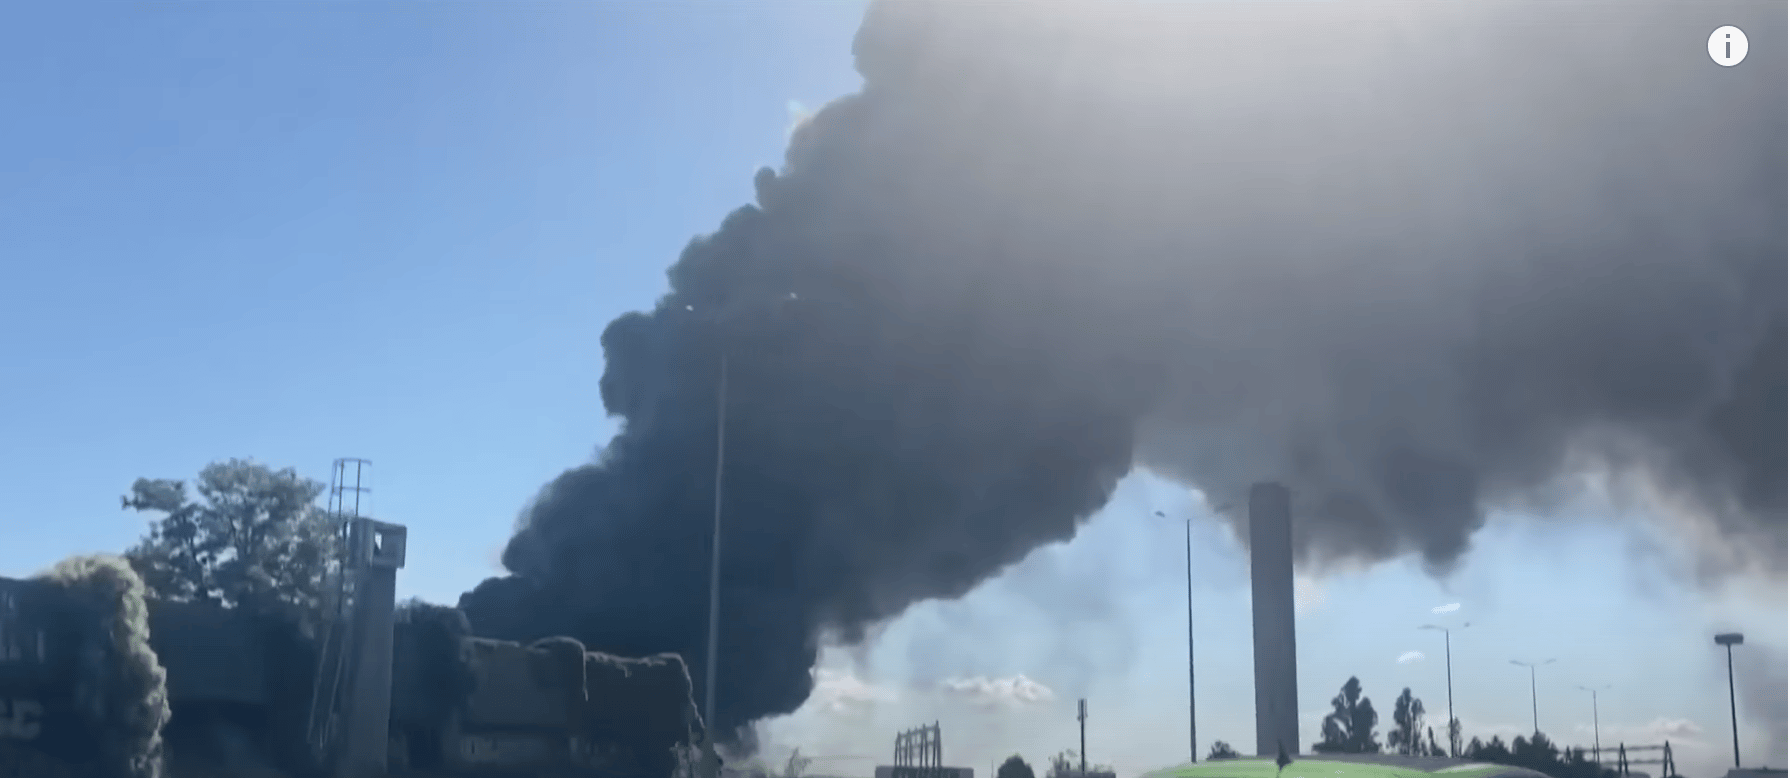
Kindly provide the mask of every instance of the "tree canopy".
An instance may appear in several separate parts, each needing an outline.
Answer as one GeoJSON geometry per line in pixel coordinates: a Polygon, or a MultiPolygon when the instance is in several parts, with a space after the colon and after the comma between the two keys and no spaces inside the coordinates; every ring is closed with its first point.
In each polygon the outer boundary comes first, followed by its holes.
{"type": "Polygon", "coordinates": [[[1016,754],[1011,756],[1001,763],[996,772],[995,778],[1036,778],[1033,769],[1020,755],[1016,754]]]}
{"type": "Polygon", "coordinates": [[[291,619],[305,627],[313,626],[323,607],[325,583],[336,562],[340,544],[336,525],[315,503],[325,485],[298,475],[293,469],[275,470],[251,460],[233,459],[205,466],[195,484],[197,499],[190,499],[185,481],[162,479],[138,479],[121,501],[124,508],[157,514],[144,538],[125,554],[155,599],[208,602],[229,608],[244,608],[291,619]]]}
{"type": "Polygon", "coordinates": [[[1239,755],[1232,746],[1225,741],[1221,740],[1217,740],[1212,743],[1207,759],[1228,759],[1237,758],[1239,755]]]}
{"type": "Polygon", "coordinates": [[[1351,676],[1343,686],[1339,694],[1332,701],[1333,711],[1325,716],[1322,727],[1322,741],[1313,745],[1313,750],[1320,753],[1377,753],[1381,750],[1374,730],[1378,722],[1378,717],[1369,699],[1364,695],[1358,678],[1351,676]]]}
{"type": "Polygon", "coordinates": [[[1398,754],[1408,756],[1430,756],[1428,745],[1423,738],[1424,731],[1423,722],[1425,710],[1422,702],[1413,695],[1411,689],[1407,687],[1395,701],[1394,720],[1394,727],[1387,733],[1386,744],[1390,750],[1398,754]]]}

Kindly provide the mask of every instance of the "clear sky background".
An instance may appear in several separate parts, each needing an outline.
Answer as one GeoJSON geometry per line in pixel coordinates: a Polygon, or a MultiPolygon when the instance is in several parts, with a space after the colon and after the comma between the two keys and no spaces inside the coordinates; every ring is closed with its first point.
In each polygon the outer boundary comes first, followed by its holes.
{"type": "MultiPolygon", "coordinates": [[[[145,526],[116,502],[136,477],[190,478],[212,460],[248,456],[325,481],[336,456],[372,459],[372,514],[411,527],[400,593],[448,603],[491,572],[518,510],[548,478],[587,459],[616,430],[599,403],[600,330],[619,313],[651,305],[683,243],[750,198],[753,169],[778,163],[791,122],[804,110],[856,88],[849,49],[861,4],[813,1],[777,3],[282,3],[30,4],[0,10],[0,401],[0,464],[13,499],[0,574],[27,575],[68,554],[126,548],[145,526]]],[[[1404,561],[1300,583],[1300,693],[1306,738],[1343,680],[1358,674],[1389,727],[1393,697],[1409,685],[1443,723],[1442,637],[1419,624],[1474,622],[1455,638],[1455,697],[1469,735],[1508,737],[1531,729],[1528,676],[1509,659],[1558,659],[1539,675],[1540,726],[1561,742],[1591,744],[1591,697],[1575,685],[1604,685],[1602,741],[1672,742],[1685,775],[1713,778],[1730,758],[1723,667],[1713,631],[1741,629],[1742,747],[1747,762],[1784,765],[1786,601],[1783,583],[1695,585],[1669,533],[1590,494],[1566,516],[1496,516],[1454,577],[1438,582],[1404,561]]],[[[896,730],[939,720],[948,762],[978,767],[1016,751],[1035,761],[1076,744],[1075,697],[1090,698],[1089,755],[1128,774],[1185,758],[1187,721],[1183,518],[1193,518],[1201,751],[1216,737],[1244,747],[1253,742],[1246,557],[1186,490],[1141,474],[1072,543],[1044,549],[960,602],[921,605],[865,645],[828,651],[811,704],[768,728],[772,759],[787,745],[821,757],[887,757],[896,730]]],[[[873,759],[822,759],[815,771],[867,776],[873,759]]]]}

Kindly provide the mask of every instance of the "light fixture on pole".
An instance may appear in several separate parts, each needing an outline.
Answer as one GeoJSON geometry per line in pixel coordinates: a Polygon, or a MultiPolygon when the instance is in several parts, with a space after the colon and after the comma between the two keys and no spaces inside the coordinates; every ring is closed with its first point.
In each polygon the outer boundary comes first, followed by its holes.
{"type": "Polygon", "coordinates": [[[1598,692],[1612,688],[1608,685],[1597,687],[1591,687],[1580,685],[1578,689],[1590,692],[1592,697],[1594,718],[1594,750],[1595,759],[1601,766],[1601,746],[1598,704],[1598,692]]]}
{"type": "Polygon", "coordinates": [[[1538,708],[1536,689],[1536,668],[1554,663],[1555,659],[1549,659],[1542,662],[1525,662],[1517,660],[1511,660],[1511,664],[1523,667],[1527,667],[1530,671],[1531,676],[1532,704],[1532,713],[1535,735],[1540,733],[1539,725],[1538,708]]]}
{"type": "MultiPolygon", "coordinates": [[[[1458,734],[1456,730],[1456,721],[1452,691],[1451,632],[1451,628],[1430,624],[1425,624],[1420,629],[1441,631],[1445,637],[1445,669],[1447,686],[1448,724],[1448,733],[1451,758],[1458,758],[1458,734]]],[[[1464,622],[1457,629],[1464,629],[1470,626],[1470,622],[1464,622]]]]}
{"type": "Polygon", "coordinates": [[[1725,647],[1727,653],[1728,675],[1728,683],[1730,694],[1731,724],[1733,735],[1734,763],[1736,769],[1740,768],[1740,755],[1738,739],[1738,730],[1737,711],[1733,673],[1732,650],[1733,646],[1743,644],[1744,636],[1740,633],[1724,633],[1716,635],[1714,639],[1717,644],[1725,647]]]}

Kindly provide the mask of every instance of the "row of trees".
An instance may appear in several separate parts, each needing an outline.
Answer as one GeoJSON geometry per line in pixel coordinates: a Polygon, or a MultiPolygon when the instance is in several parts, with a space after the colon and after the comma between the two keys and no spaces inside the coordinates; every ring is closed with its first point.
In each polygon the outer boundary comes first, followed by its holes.
{"type": "MultiPolygon", "coordinates": [[[[1044,778],[1080,778],[1085,775],[1081,769],[1077,752],[1073,750],[1064,750],[1051,757],[1044,778]]],[[[1015,754],[1003,762],[997,769],[994,778],[1035,778],[1034,769],[1020,756],[1015,754]]],[[[1110,765],[1089,765],[1085,776],[1111,776],[1116,773],[1110,765]]]]}
{"type": "MultiPolygon", "coordinates": [[[[1590,760],[1582,748],[1560,748],[1539,731],[1528,738],[1518,736],[1507,745],[1496,735],[1487,743],[1476,737],[1464,745],[1460,745],[1461,729],[1457,718],[1449,722],[1449,736],[1459,754],[1466,759],[1531,769],[1558,778],[1616,778],[1617,773],[1590,760]]],[[[1317,753],[1382,753],[1376,730],[1378,715],[1357,678],[1351,676],[1332,701],[1333,711],[1325,716],[1321,741],[1312,746],[1317,753]]],[[[1385,752],[1408,756],[1447,756],[1449,752],[1437,743],[1433,729],[1424,726],[1424,705],[1406,687],[1395,702],[1394,727],[1387,733],[1385,752]]]]}
{"type": "MultiPolygon", "coordinates": [[[[1320,753],[1381,753],[1382,747],[1375,731],[1379,718],[1370,699],[1365,696],[1358,678],[1350,677],[1332,703],[1333,709],[1323,720],[1321,741],[1312,745],[1314,751],[1320,753]]],[[[1394,727],[1387,734],[1385,748],[1386,752],[1406,756],[1447,756],[1451,752],[1437,743],[1433,728],[1424,726],[1425,707],[1406,687],[1395,702],[1394,727]]],[[[1458,751],[1459,723],[1457,719],[1449,724],[1450,736],[1458,751]]]]}

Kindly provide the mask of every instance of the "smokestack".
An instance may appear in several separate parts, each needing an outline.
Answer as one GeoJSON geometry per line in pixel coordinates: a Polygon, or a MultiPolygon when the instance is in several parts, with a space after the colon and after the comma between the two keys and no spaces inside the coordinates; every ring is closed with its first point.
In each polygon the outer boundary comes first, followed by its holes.
{"type": "Polygon", "coordinates": [[[1277,757],[1283,744],[1288,754],[1299,754],[1292,549],[1289,490],[1276,483],[1259,483],[1252,486],[1249,499],[1249,520],[1253,613],[1257,756],[1277,757]]]}

